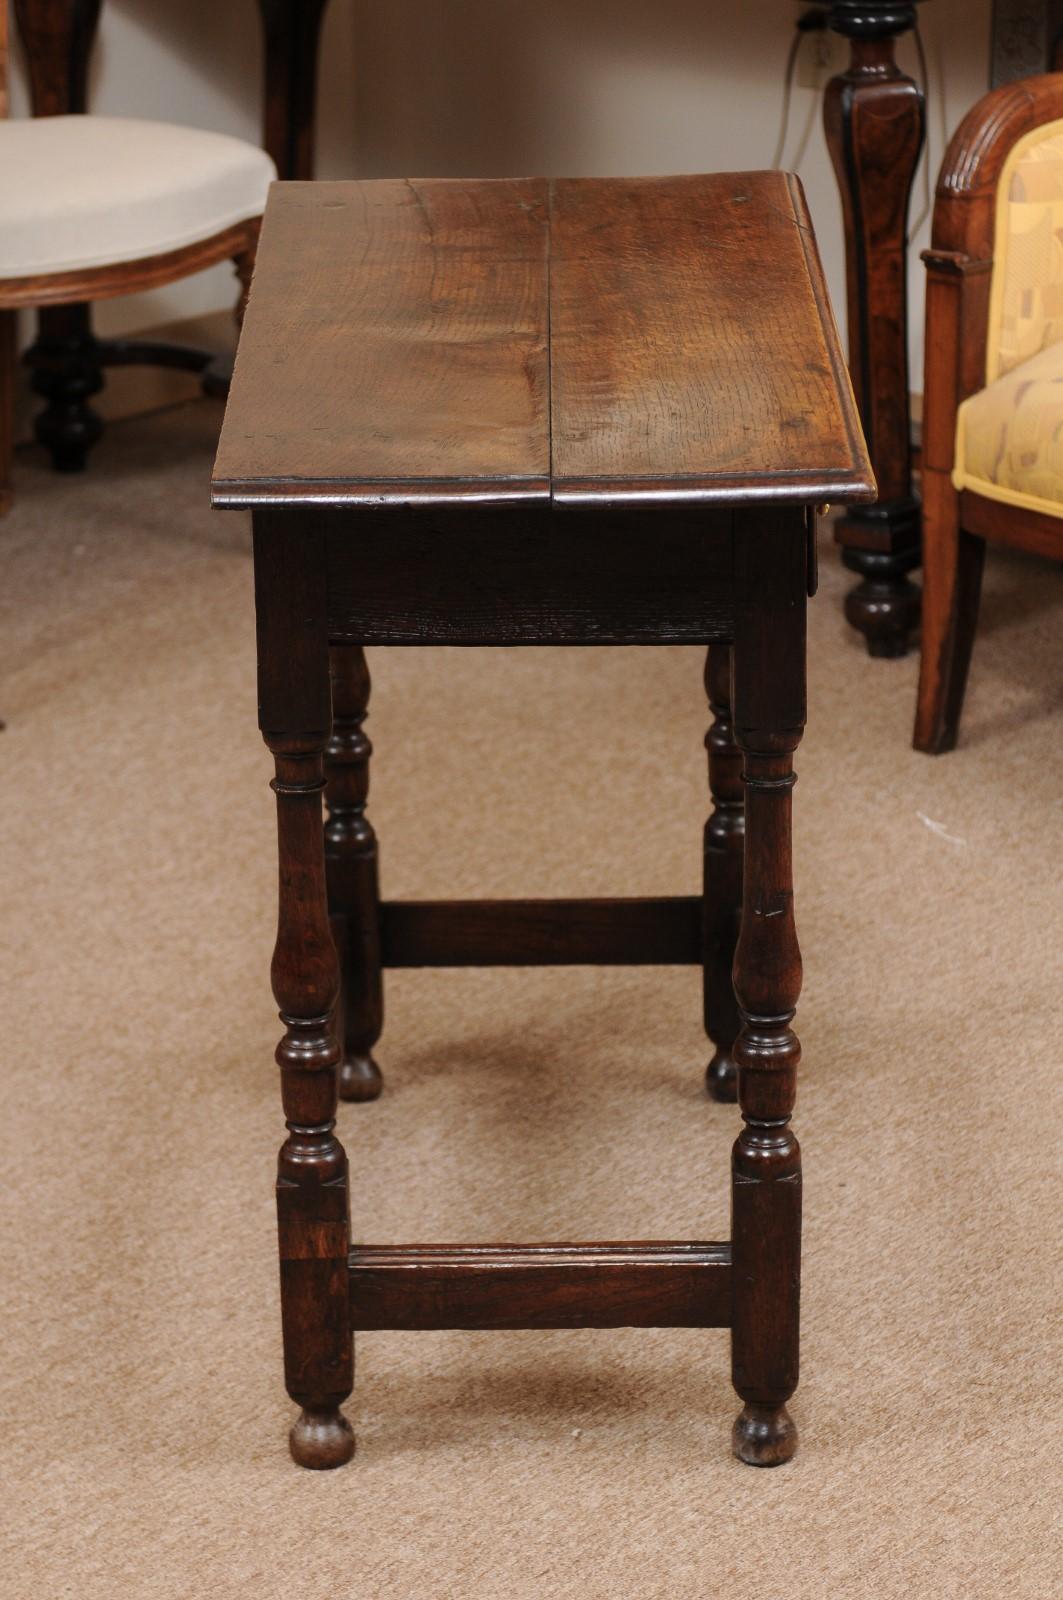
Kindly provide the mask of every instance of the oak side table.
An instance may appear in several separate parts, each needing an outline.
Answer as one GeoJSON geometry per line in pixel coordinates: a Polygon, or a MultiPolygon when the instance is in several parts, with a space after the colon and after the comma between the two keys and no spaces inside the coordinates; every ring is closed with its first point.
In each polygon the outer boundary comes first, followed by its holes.
{"type": "Polygon", "coordinates": [[[814,571],[814,506],[873,498],[874,484],[800,188],[785,174],[757,173],[662,179],[281,183],[271,193],[215,471],[214,504],[253,511],[260,728],[275,759],[280,861],[279,927],[271,977],[285,1032],[277,1050],[287,1128],[277,1182],[286,1385],[302,1412],[291,1431],[292,1455],[305,1467],[336,1467],[351,1457],[355,1439],[340,1406],[353,1389],[352,1333],[372,1329],[672,1326],[731,1328],[734,1385],[743,1402],[732,1443],[742,1461],[767,1466],[790,1458],[797,1438],[785,1405],[797,1383],[801,1165],[790,1123],[800,1046],[791,1027],[802,975],[792,904],[790,825],[793,758],[805,721],[805,606],[814,571]],[[738,1096],[744,1125],[734,1147],[730,1242],[351,1245],[346,1156],[335,1131],[337,1096],[374,1097],[383,968],[577,963],[701,965],[716,1097],[738,1096]],[[380,902],[374,834],[367,820],[366,645],[663,644],[709,646],[711,816],[704,837],[705,895],[623,900],[380,902]]]}

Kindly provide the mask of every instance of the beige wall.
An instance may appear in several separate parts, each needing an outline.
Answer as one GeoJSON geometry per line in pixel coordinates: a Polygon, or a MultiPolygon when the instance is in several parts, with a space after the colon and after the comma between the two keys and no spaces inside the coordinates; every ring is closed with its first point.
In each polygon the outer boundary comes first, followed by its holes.
{"type": "MultiPolygon", "coordinates": [[[[788,0],[448,0],[330,0],[323,41],[319,163],[320,176],[653,173],[769,165],[778,136],[783,66],[798,5],[788,0]]],[[[260,60],[256,0],[106,0],[93,83],[93,108],[116,114],[161,117],[257,138],[260,60]]],[[[990,0],[931,0],[921,9],[930,67],[930,160],[936,169],[948,131],[986,86],[990,0]]],[[[843,321],[843,254],[839,205],[819,123],[819,95],[801,84],[794,92],[786,165],[796,165],[805,183],[839,317],[843,321]]],[[[184,285],[103,308],[100,324],[111,330],[143,327],[228,305],[234,296],[231,274],[220,267],[184,285]]],[[[925,223],[912,242],[912,387],[920,388],[921,270],[916,252],[926,241],[925,223]]],[[[13,113],[26,111],[17,63],[13,113]]],[[[902,58],[914,70],[914,50],[906,42],[902,58]]]]}

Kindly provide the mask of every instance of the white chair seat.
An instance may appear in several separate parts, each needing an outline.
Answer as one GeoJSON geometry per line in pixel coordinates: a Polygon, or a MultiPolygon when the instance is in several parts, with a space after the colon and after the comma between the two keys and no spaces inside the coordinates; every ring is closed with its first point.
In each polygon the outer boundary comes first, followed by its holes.
{"type": "Polygon", "coordinates": [[[261,214],[275,169],[268,155],[246,142],[224,135],[165,123],[90,115],[72,115],[0,121],[0,279],[61,273],[136,260],[188,246],[261,214]]]}

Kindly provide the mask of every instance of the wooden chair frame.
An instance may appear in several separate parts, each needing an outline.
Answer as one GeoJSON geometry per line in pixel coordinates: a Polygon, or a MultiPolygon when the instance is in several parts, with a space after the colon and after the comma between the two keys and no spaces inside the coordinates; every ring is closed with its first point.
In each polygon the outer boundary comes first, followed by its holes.
{"type": "MultiPolygon", "coordinates": [[[[150,257],[69,272],[0,279],[0,515],[11,503],[10,469],[14,440],[14,389],[16,365],[16,320],[19,309],[36,308],[42,312],[40,336],[25,358],[34,369],[34,387],[48,402],[35,424],[36,437],[49,449],[58,470],[79,470],[103,426],[87,402],[102,386],[102,368],[111,365],[152,364],[205,373],[214,359],[213,352],[174,343],[95,338],[89,323],[89,302],[140,292],[182,279],[226,259],[232,261],[242,287],[235,314],[241,319],[252,272],[261,218],[255,217],[187,246],[150,257]]],[[[49,14],[48,44],[53,51],[65,42],[68,55],[82,64],[70,103],[56,103],[45,93],[47,74],[38,53],[31,53],[35,111],[44,115],[84,109],[84,76],[99,9],[99,0],[82,0],[66,6],[62,26],[49,14]]],[[[8,0],[0,0],[0,117],[7,116],[8,0]]],[[[35,21],[31,0],[14,0],[22,34],[29,40],[35,21]]]]}
{"type": "Polygon", "coordinates": [[[930,248],[922,254],[927,268],[926,353],[923,433],[924,589],[922,651],[914,745],[927,753],[943,753],[955,746],[977,619],[986,538],[1003,542],[1042,556],[1063,558],[1063,523],[1054,517],[1007,505],[953,485],[957,410],[963,401],[986,386],[991,279],[994,260],[998,185],[1009,155],[1019,140],[1042,125],[1063,118],[1063,77],[1062,73],[1035,77],[997,89],[981,99],[965,116],[948,146],[937,187],[930,248]]]}

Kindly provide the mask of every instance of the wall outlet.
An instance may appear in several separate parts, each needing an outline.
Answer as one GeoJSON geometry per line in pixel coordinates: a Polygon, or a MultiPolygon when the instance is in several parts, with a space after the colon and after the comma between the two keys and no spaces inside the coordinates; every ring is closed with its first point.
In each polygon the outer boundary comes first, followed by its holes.
{"type": "Polygon", "coordinates": [[[808,33],[802,38],[798,54],[796,73],[796,82],[801,87],[812,90],[820,90],[831,77],[844,70],[848,62],[848,50],[845,38],[828,30],[820,30],[808,33]]]}

